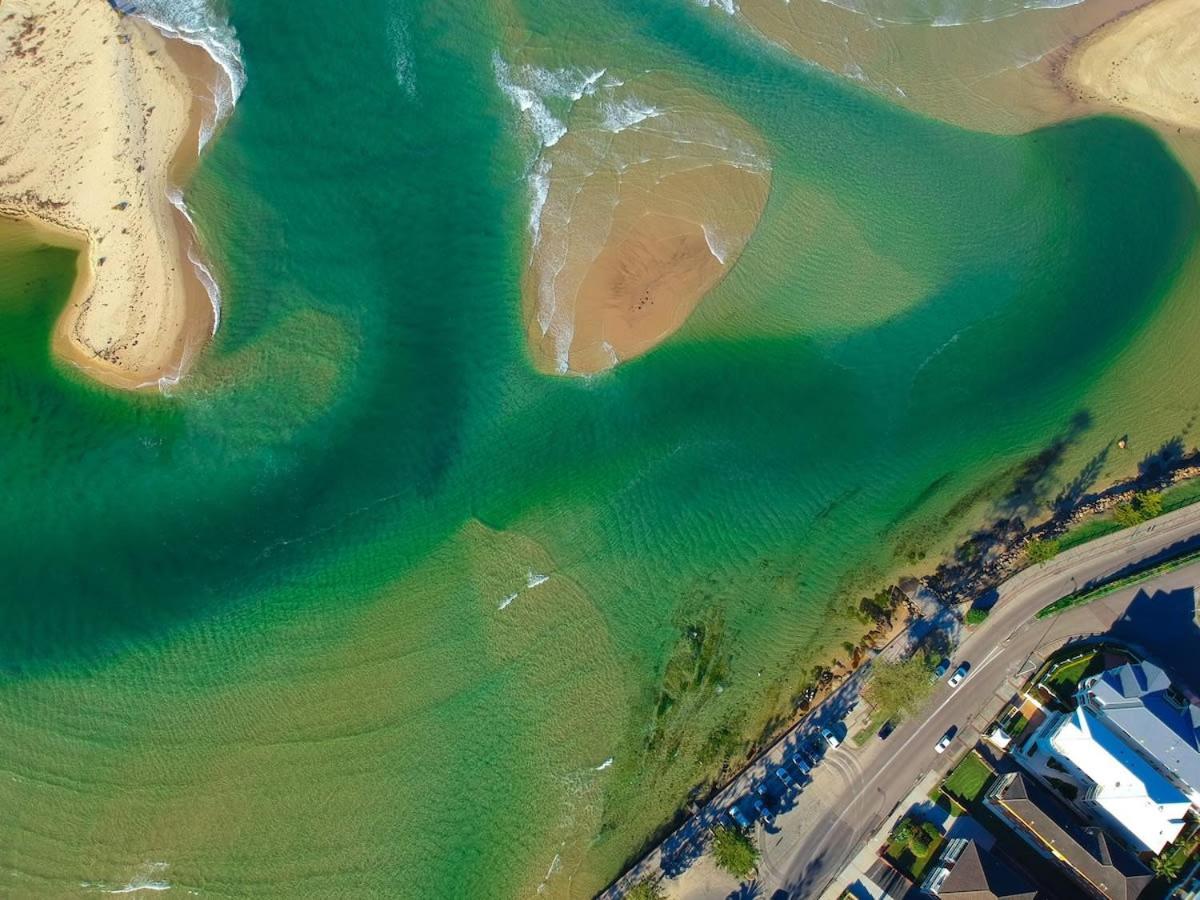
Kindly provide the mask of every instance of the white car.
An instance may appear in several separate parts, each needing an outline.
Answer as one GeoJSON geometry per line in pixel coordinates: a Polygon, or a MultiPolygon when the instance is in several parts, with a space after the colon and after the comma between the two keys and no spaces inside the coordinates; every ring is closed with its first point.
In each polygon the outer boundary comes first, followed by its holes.
{"type": "Polygon", "coordinates": [[[952,688],[957,687],[967,676],[970,669],[970,664],[964,661],[956,670],[948,681],[948,685],[952,688]]]}
{"type": "Polygon", "coordinates": [[[937,743],[934,748],[936,753],[941,754],[948,748],[956,732],[956,728],[952,726],[937,743]]]}
{"type": "Polygon", "coordinates": [[[831,749],[836,749],[840,744],[838,737],[827,728],[821,728],[820,733],[831,749]]]}

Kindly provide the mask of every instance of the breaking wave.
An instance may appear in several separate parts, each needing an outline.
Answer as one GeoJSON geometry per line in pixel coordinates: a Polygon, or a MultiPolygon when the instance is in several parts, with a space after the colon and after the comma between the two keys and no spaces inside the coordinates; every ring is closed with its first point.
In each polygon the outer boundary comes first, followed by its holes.
{"type": "Polygon", "coordinates": [[[231,113],[246,83],[246,77],[241,58],[241,47],[231,23],[204,0],[140,0],[134,14],[148,21],[167,37],[179,39],[204,49],[223,72],[224,78],[211,86],[213,107],[211,114],[205,116],[200,129],[199,145],[202,149],[218,127],[231,113]]]}

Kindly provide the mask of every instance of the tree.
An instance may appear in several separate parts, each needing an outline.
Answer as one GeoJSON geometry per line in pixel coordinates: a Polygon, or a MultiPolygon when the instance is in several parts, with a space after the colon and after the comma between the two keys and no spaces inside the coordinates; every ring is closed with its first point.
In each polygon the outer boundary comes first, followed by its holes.
{"type": "Polygon", "coordinates": [[[897,842],[908,844],[911,841],[914,831],[912,820],[908,817],[904,817],[898,822],[893,831],[893,839],[897,842]]]}
{"type": "Polygon", "coordinates": [[[727,826],[719,826],[713,830],[712,852],[714,860],[718,867],[739,879],[743,879],[752,875],[756,870],[760,854],[752,839],[743,831],[727,826]]]}
{"type": "Polygon", "coordinates": [[[905,660],[895,662],[879,660],[872,665],[869,681],[864,689],[864,696],[874,709],[876,719],[901,717],[916,710],[930,694],[934,685],[930,677],[931,669],[928,657],[920,653],[905,660]]]}
{"type": "Polygon", "coordinates": [[[1026,557],[1031,564],[1038,564],[1046,562],[1053,558],[1059,553],[1060,547],[1059,541],[1050,539],[1033,538],[1025,546],[1026,557]]]}
{"type": "Polygon", "coordinates": [[[660,884],[649,876],[640,880],[627,891],[624,895],[625,900],[666,900],[667,894],[660,884]]]}

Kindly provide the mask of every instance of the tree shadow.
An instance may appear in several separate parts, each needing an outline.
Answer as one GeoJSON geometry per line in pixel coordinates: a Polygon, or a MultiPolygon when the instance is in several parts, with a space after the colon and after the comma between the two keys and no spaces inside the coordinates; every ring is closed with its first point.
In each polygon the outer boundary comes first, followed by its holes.
{"type": "Polygon", "coordinates": [[[1085,465],[1072,481],[1068,483],[1054,500],[1053,509],[1056,515],[1070,511],[1087,497],[1088,492],[1097,482],[1102,472],[1112,446],[1111,441],[1085,465]]]}
{"type": "Polygon", "coordinates": [[[1139,478],[1144,481],[1156,481],[1164,477],[1176,468],[1185,457],[1186,452],[1182,437],[1176,436],[1169,439],[1155,451],[1144,457],[1138,465],[1139,478]]]}
{"type": "Polygon", "coordinates": [[[1055,438],[1045,449],[1028,459],[1020,466],[1010,490],[998,504],[998,511],[1007,516],[1027,516],[1038,512],[1050,487],[1055,473],[1069,447],[1075,443],[1091,424],[1093,418],[1087,410],[1079,410],[1071,419],[1064,432],[1055,438]]]}
{"type": "Polygon", "coordinates": [[[741,884],[735,891],[728,894],[726,900],[759,900],[763,895],[763,887],[755,880],[741,884]]]}
{"type": "Polygon", "coordinates": [[[797,898],[811,895],[815,896],[824,887],[824,883],[827,878],[826,872],[828,868],[823,853],[810,861],[799,875],[784,885],[784,890],[792,897],[797,898]]]}

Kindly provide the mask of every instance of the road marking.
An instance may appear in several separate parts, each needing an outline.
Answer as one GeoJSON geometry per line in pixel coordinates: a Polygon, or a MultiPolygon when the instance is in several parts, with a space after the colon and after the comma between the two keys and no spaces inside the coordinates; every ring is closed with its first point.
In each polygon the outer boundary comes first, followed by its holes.
{"type": "MultiPolygon", "coordinates": [[[[931,722],[944,708],[955,700],[958,695],[952,692],[937,708],[927,715],[912,736],[893,754],[892,758],[899,758],[913,741],[917,739],[931,722]]],[[[858,803],[885,770],[886,766],[880,768],[863,786],[859,791],[849,802],[834,822],[834,826],[838,825],[854,805],[858,803]]],[[[998,655],[1002,651],[1002,647],[997,646],[974,669],[973,675],[977,675],[989,665],[998,655]]],[[[918,781],[925,775],[928,770],[924,770],[918,777],[918,781]]]]}

